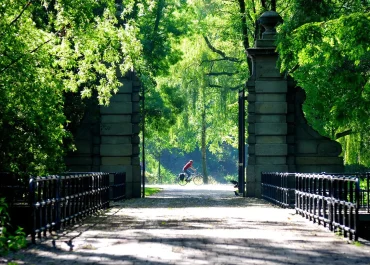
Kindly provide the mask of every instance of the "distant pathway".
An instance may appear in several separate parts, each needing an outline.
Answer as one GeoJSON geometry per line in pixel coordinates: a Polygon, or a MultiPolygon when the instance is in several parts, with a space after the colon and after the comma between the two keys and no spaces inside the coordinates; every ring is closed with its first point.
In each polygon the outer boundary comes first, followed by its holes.
{"type": "Polygon", "coordinates": [[[4,264],[12,258],[19,264],[110,264],[219,264],[310,265],[315,264],[334,265],[370,265],[370,244],[353,245],[345,240],[295,214],[294,210],[275,207],[261,200],[234,196],[232,185],[206,185],[198,187],[192,185],[181,187],[175,186],[161,186],[164,190],[154,196],[143,199],[133,199],[117,203],[104,214],[87,219],[82,226],[73,228],[64,235],[56,238],[55,245],[49,240],[0,260],[4,264]],[[72,239],[72,244],[66,243],[72,239]]]}

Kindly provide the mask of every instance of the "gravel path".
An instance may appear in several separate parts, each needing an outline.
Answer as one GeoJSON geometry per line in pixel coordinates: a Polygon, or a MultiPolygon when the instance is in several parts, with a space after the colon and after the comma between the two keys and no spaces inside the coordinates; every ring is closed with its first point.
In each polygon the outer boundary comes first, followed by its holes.
{"type": "Polygon", "coordinates": [[[2,263],[12,260],[20,264],[178,264],[261,264],[269,265],[300,264],[304,265],[319,264],[334,264],[345,265],[349,264],[370,265],[370,242],[355,245],[318,226],[295,214],[295,210],[278,208],[258,199],[238,197],[234,196],[232,185],[209,185],[199,186],[189,185],[184,187],[170,186],[159,186],[164,189],[156,195],[142,199],[132,199],[114,204],[108,211],[85,220],[83,225],[77,226],[55,237],[55,248],[51,239],[3,258],[2,263]]]}

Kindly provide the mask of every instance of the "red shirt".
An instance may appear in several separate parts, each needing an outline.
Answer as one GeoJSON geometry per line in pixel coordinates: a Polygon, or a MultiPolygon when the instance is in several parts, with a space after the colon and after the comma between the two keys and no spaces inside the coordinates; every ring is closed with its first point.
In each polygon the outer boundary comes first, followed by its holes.
{"type": "Polygon", "coordinates": [[[191,161],[189,161],[183,168],[183,170],[185,170],[191,167],[192,167],[193,162],[191,161]]]}

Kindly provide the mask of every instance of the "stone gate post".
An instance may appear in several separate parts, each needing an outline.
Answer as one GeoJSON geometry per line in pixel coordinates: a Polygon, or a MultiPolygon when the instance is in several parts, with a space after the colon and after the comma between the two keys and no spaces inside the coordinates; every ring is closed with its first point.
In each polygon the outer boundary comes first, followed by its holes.
{"type": "Polygon", "coordinates": [[[278,56],[275,43],[276,37],[276,25],[283,20],[275,11],[267,11],[260,17],[259,22],[266,29],[261,38],[256,41],[255,47],[247,50],[247,54],[252,60],[252,74],[247,83],[248,97],[248,160],[246,174],[246,197],[261,197],[261,172],[299,172],[303,173],[318,172],[343,172],[343,159],[339,156],[341,152],[340,144],[322,136],[308,125],[302,110],[302,104],[305,99],[304,90],[296,86],[294,81],[288,76],[281,73],[277,67],[278,56]]]}
{"type": "Polygon", "coordinates": [[[287,133],[287,125],[286,116],[288,107],[286,102],[287,88],[287,81],[276,66],[278,56],[275,50],[275,46],[276,32],[275,27],[281,18],[276,12],[268,11],[263,14],[259,21],[266,29],[261,38],[256,41],[254,48],[250,48],[247,52],[252,61],[252,75],[247,82],[248,98],[248,156],[246,190],[246,196],[260,197],[261,191],[261,171],[287,172],[288,168],[286,159],[288,154],[287,133]]]}

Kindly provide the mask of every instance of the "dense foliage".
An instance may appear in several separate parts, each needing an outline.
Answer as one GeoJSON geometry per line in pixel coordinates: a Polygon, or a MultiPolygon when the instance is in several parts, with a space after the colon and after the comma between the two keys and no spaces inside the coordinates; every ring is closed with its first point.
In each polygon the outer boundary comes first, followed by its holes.
{"type": "Polygon", "coordinates": [[[346,164],[361,164],[370,168],[370,136],[369,132],[370,126],[369,114],[370,98],[370,38],[366,30],[370,25],[370,1],[312,1],[312,5],[308,7],[306,1],[294,1],[285,23],[281,26],[278,50],[281,58],[281,69],[289,73],[306,92],[307,98],[303,109],[310,124],[322,134],[342,143],[344,160],[346,164]]]}
{"type": "Polygon", "coordinates": [[[203,173],[207,177],[207,151],[220,161],[227,159],[231,147],[237,147],[237,97],[249,75],[249,62],[245,52],[254,42],[257,36],[257,19],[265,10],[275,10],[283,17],[284,23],[279,29],[278,49],[282,71],[287,71],[308,94],[304,111],[309,122],[321,133],[342,142],[346,162],[370,166],[369,103],[369,71],[370,67],[369,35],[366,30],[369,26],[370,0],[291,0],[287,1],[261,0],[206,1],[202,0],[101,0],[3,0],[0,6],[0,171],[25,172],[29,174],[46,174],[63,170],[63,157],[68,143],[72,141],[71,132],[83,113],[84,107],[77,98],[95,96],[98,104],[108,104],[110,96],[120,87],[119,76],[134,69],[145,87],[146,109],[146,131],[148,154],[158,161],[163,152],[175,148],[184,153],[200,151],[203,173]]]}
{"type": "MultiPolygon", "coordinates": [[[[157,88],[161,93],[171,86],[176,92],[177,98],[185,101],[183,112],[177,115],[177,123],[169,129],[169,134],[164,137],[166,145],[158,144],[167,149],[169,140],[172,147],[177,147],[188,153],[198,149],[203,154],[201,158],[204,176],[212,168],[207,165],[215,161],[207,159],[206,150],[216,155],[213,159],[221,161],[230,154],[225,148],[225,144],[236,146],[237,120],[237,93],[242,87],[249,74],[248,60],[245,56],[245,50],[252,46],[258,34],[257,19],[266,10],[275,10],[283,17],[284,22],[279,28],[278,48],[281,70],[289,73],[306,92],[307,99],[304,105],[304,112],[309,123],[322,134],[342,143],[344,160],[347,165],[359,164],[370,167],[369,100],[369,36],[366,30],[369,26],[369,1],[312,1],[293,0],[287,1],[210,1],[195,0],[188,2],[193,11],[188,13],[189,21],[195,22],[191,34],[180,36],[182,40],[178,46],[184,55],[181,60],[170,68],[170,76],[166,75],[156,79],[158,83],[157,88]]],[[[154,157],[160,158],[160,153],[164,151],[156,148],[157,153],[154,157]]],[[[160,137],[151,138],[157,144],[160,137]]]]}
{"type": "Polygon", "coordinates": [[[64,140],[69,137],[68,126],[70,122],[66,117],[65,97],[67,92],[79,93],[83,97],[89,97],[95,92],[100,104],[108,104],[111,94],[115,92],[120,85],[117,77],[134,68],[141,69],[144,64],[141,59],[142,49],[141,42],[136,38],[138,31],[131,14],[132,0],[122,5],[117,5],[113,0],[97,1],[81,1],[77,0],[59,1],[36,1],[4,0],[0,6],[0,123],[0,171],[23,172],[30,174],[45,174],[59,171],[63,169],[64,140]]]}

